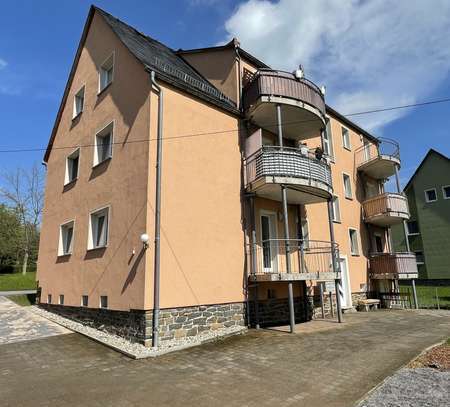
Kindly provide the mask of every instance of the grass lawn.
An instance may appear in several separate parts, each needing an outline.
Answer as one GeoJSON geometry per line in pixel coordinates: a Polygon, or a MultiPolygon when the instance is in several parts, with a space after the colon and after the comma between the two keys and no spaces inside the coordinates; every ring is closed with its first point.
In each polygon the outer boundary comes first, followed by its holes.
{"type": "MultiPolygon", "coordinates": [[[[416,290],[420,309],[421,308],[437,308],[436,289],[439,300],[439,304],[440,308],[446,309],[450,309],[450,286],[445,287],[441,286],[434,287],[432,286],[420,286],[416,284],[416,290]]],[[[400,285],[400,293],[408,293],[412,296],[412,288],[409,286],[404,286],[400,285]]]]}
{"type": "Polygon", "coordinates": [[[0,291],[24,290],[29,289],[36,289],[36,272],[29,272],[24,275],[20,273],[8,274],[4,274],[0,275],[0,291]]]}
{"type": "Polygon", "coordinates": [[[26,294],[22,295],[16,295],[8,296],[7,298],[11,300],[17,304],[21,306],[27,306],[34,305],[35,303],[36,295],[34,294],[26,294]]]}

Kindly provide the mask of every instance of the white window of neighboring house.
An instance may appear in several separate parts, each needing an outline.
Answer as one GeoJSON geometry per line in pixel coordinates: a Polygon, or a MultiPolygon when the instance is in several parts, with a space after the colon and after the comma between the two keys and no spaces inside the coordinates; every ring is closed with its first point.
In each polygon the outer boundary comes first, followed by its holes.
{"type": "Polygon", "coordinates": [[[344,148],[350,150],[351,150],[350,137],[349,131],[347,128],[343,127],[342,128],[342,143],[344,148]]]}
{"type": "Polygon", "coordinates": [[[359,255],[359,254],[358,233],[356,229],[351,229],[350,227],[349,232],[350,246],[352,256],[353,255],[359,255]]]}
{"type": "Polygon", "coordinates": [[[408,235],[420,235],[418,223],[417,221],[407,221],[407,225],[408,235]]]}
{"type": "Polygon", "coordinates": [[[48,294],[47,297],[47,303],[50,304],[52,303],[52,294],[48,294]]]}
{"type": "Polygon", "coordinates": [[[87,307],[88,305],[88,295],[82,295],[81,304],[83,307],[87,307]]]}
{"type": "Polygon", "coordinates": [[[79,172],[79,165],[80,149],[78,148],[66,158],[66,165],[65,180],[64,184],[66,185],[74,181],[78,178],[79,172]]]}
{"type": "Polygon", "coordinates": [[[343,172],[343,176],[344,192],[345,198],[352,199],[352,195],[351,180],[349,175],[344,173],[343,172]]]}
{"type": "Polygon", "coordinates": [[[75,94],[74,99],[73,114],[73,118],[75,118],[80,114],[81,114],[84,108],[85,87],[86,86],[84,86],[75,94]]]}
{"type": "Polygon", "coordinates": [[[450,199],[450,185],[446,185],[448,186],[443,186],[442,188],[443,194],[443,198],[446,199],[450,199]]]}
{"type": "Polygon", "coordinates": [[[61,294],[59,296],[59,302],[57,302],[61,305],[64,305],[64,296],[65,295],[61,294]]]}
{"type": "Polygon", "coordinates": [[[98,165],[112,157],[113,133],[114,123],[112,122],[97,133],[95,137],[94,154],[93,165],[94,167],[98,165]]]}
{"type": "Polygon", "coordinates": [[[108,85],[112,83],[113,79],[114,69],[114,53],[109,56],[106,61],[101,65],[99,73],[99,93],[103,91],[108,85]]]}
{"type": "Polygon", "coordinates": [[[74,225],[74,221],[70,221],[60,226],[60,235],[59,242],[58,255],[61,256],[68,255],[72,253],[73,245],[74,225]]]}
{"type": "Polygon", "coordinates": [[[434,188],[423,191],[425,194],[425,199],[427,203],[433,202],[437,201],[437,196],[436,189],[434,188]]]}
{"type": "Polygon", "coordinates": [[[109,207],[106,207],[90,213],[89,225],[88,250],[106,247],[108,243],[109,221],[109,207]]]}
{"type": "Polygon", "coordinates": [[[333,143],[331,127],[331,122],[330,118],[327,122],[326,129],[323,136],[324,153],[329,156],[333,161],[334,159],[334,154],[333,143]]]}
{"type": "Polygon", "coordinates": [[[422,251],[415,251],[416,258],[416,262],[419,266],[419,264],[424,264],[424,256],[422,251]]]}
{"type": "Polygon", "coordinates": [[[108,297],[106,296],[100,296],[100,308],[107,308],[108,306],[108,297]]]}
{"type": "Polygon", "coordinates": [[[332,220],[335,222],[339,222],[341,221],[340,212],[339,200],[338,196],[333,196],[332,205],[332,220]]]}

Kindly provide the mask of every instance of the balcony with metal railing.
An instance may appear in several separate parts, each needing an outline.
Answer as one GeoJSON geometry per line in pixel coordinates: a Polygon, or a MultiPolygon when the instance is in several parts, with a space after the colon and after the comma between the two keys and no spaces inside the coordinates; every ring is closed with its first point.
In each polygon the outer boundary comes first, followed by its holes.
{"type": "Polygon", "coordinates": [[[375,253],[370,256],[370,277],[373,279],[381,279],[385,280],[398,279],[409,279],[418,278],[418,272],[415,253],[405,252],[398,252],[396,253],[375,253]]]}
{"type": "Polygon", "coordinates": [[[400,223],[404,220],[408,220],[410,216],[407,199],[404,195],[396,193],[385,193],[368,199],[363,202],[363,212],[364,222],[372,224],[382,227],[386,227],[400,223]]]}
{"type": "Polygon", "coordinates": [[[384,138],[379,138],[379,144],[366,144],[358,148],[355,152],[355,160],[356,168],[360,171],[375,179],[386,179],[395,174],[395,168],[396,166],[400,167],[400,156],[398,143],[392,140],[384,138]]]}
{"type": "Polygon", "coordinates": [[[259,69],[243,89],[243,106],[247,117],[260,127],[273,131],[276,129],[277,118],[276,105],[282,105],[283,136],[295,139],[306,138],[319,134],[320,129],[325,128],[325,104],[323,92],[312,82],[304,78],[297,78],[293,73],[267,69],[259,69]]]}
{"type": "Polygon", "coordinates": [[[263,241],[257,242],[255,246],[249,246],[253,260],[253,265],[249,280],[261,282],[280,281],[319,280],[321,281],[332,280],[340,278],[339,270],[333,271],[332,258],[333,250],[336,257],[334,258],[339,258],[339,249],[337,244],[326,241],[291,239],[269,239],[263,241]]]}
{"type": "Polygon", "coordinates": [[[333,191],[332,187],[331,168],[324,158],[319,158],[306,149],[302,149],[274,146],[263,146],[245,160],[247,192],[254,192],[259,196],[278,201],[281,201],[280,184],[287,185],[288,202],[295,204],[304,204],[322,202],[331,197],[333,191]]]}

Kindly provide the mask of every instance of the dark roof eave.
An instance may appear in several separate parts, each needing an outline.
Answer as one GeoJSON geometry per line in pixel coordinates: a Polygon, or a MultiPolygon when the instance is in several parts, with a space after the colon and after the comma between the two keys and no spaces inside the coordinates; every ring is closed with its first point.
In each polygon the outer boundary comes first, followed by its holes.
{"type": "Polygon", "coordinates": [[[326,105],[326,112],[331,114],[332,116],[336,116],[339,120],[343,122],[350,127],[351,127],[359,133],[363,135],[370,140],[377,144],[379,144],[379,142],[378,138],[374,136],[359,126],[349,119],[332,108],[328,105],[326,105]]]}

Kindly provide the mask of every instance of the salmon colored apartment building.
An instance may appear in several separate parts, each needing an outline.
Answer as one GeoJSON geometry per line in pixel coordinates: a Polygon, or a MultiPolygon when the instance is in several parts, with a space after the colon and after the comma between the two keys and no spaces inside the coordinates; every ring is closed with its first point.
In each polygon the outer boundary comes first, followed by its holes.
{"type": "Polygon", "coordinates": [[[242,49],[236,39],[220,47],[175,51],[143,34],[100,9],[91,6],[44,159],[48,172],[38,265],[40,306],[145,344],[241,325],[292,324],[311,319],[321,292],[329,293],[340,321],[343,312],[374,293],[395,291],[398,278],[417,278],[417,269],[413,253],[393,253],[389,227],[410,217],[405,196],[384,192],[384,180],[399,173],[400,161],[397,143],[378,139],[325,104],[325,90],[305,78],[301,68],[291,73],[274,70],[242,49]]]}

